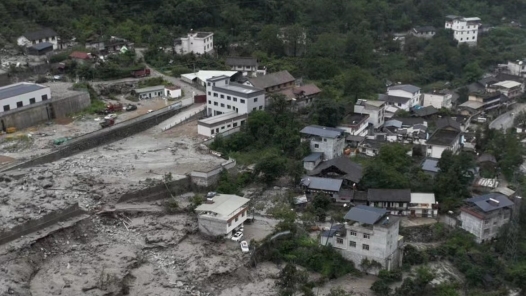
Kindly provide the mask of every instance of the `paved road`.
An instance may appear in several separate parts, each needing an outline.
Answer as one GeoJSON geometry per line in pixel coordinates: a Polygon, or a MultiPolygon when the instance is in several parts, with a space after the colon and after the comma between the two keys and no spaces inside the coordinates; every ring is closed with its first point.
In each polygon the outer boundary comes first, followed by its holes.
{"type": "Polygon", "coordinates": [[[490,123],[489,127],[493,129],[502,129],[506,130],[514,126],[513,125],[513,124],[515,116],[522,111],[526,109],[526,104],[515,104],[514,109],[501,115],[494,120],[490,123]]]}

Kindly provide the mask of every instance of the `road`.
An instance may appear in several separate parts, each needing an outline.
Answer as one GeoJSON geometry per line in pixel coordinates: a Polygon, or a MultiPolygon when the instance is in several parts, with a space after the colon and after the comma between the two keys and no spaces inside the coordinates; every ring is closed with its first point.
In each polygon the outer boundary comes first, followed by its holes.
{"type": "Polygon", "coordinates": [[[514,119],[517,114],[526,109],[526,104],[516,104],[513,110],[505,113],[501,115],[491,122],[489,126],[490,128],[495,129],[497,129],[506,130],[514,126],[513,125],[514,119]]]}

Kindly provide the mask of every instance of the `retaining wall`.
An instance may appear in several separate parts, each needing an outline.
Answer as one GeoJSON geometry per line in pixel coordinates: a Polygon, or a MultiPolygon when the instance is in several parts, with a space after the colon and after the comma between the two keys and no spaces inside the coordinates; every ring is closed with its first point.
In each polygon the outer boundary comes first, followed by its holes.
{"type": "Polygon", "coordinates": [[[163,199],[171,197],[173,195],[179,195],[188,192],[190,188],[190,178],[184,178],[182,179],[176,180],[164,183],[157,184],[153,186],[140,190],[126,193],[122,195],[118,202],[120,203],[135,200],[147,201],[151,201],[163,199]]]}
{"type": "Polygon", "coordinates": [[[89,107],[91,103],[90,97],[88,92],[82,92],[76,95],[64,98],[58,99],[53,99],[51,102],[54,112],[55,118],[63,118],[67,116],[81,111],[89,107]]]}
{"type": "Polygon", "coordinates": [[[122,139],[146,130],[166,120],[188,107],[186,106],[178,109],[174,109],[169,106],[164,108],[142,116],[119,123],[111,127],[83,135],[72,140],[59,150],[50,153],[30,160],[26,162],[14,165],[2,170],[3,171],[12,170],[22,168],[26,168],[56,161],[63,158],[71,156],[86,150],[90,149],[122,139]]]}
{"type": "Polygon", "coordinates": [[[73,217],[79,216],[86,213],[77,205],[79,204],[75,204],[63,210],[55,211],[46,215],[39,219],[33,220],[18,226],[14,227],[9,230],[0,233],[0,245],[4,244],[19,238],[22,236],[35,232],[44,228],[73,217]]]}

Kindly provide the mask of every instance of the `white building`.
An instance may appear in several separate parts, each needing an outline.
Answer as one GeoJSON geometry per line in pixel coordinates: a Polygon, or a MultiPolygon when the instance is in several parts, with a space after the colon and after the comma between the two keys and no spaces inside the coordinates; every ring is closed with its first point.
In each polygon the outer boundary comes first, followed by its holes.
{"type": "Polygon", "coordinates": [[[369,114],[354,113],[350,113],[343,119],[341,124],[336,128],[338,128],[343,130],[350,135],[355,136],[364,136],[368,133],[369,119],[369,114]]]}
{"type": "Polygon", "coordinates": [[[503,94],[509,98],[512,99],[519,97],[523,94],[523,83],[518,82],[509,80],[505,80],[507,81],[502,81],[489,85],[488,84],[487,91],[490,92],[497,92],[497,91],[503,94]]]}
{"type": "Polygon", "coordinates": [[[359,205],[352,208],[345,216],[346,223],[334,226],[328,231],[324,231],[321,236],[321,244],[325,245],[330,244],[340,252],[344,258],[354,262],[355,266],[365,272],[373,274],[378,274],[380,269],[367,269],[363,267],[362,262],[366,259],[371,262],[374,261],[382,265],[381,269],[392,270],[401,266],[403,237],[399,235],[399,226],[400,222],[399,217],[391,217],[385,209],[377,208],[363,205],[359,205]]]}
{"type": "Polygon", "coordinates": [[[206,81],[211,78],[221,76],[227,76],[232,79],[236,74],[241,73],[238,71],[226,71],[204,70],[200,70],[200,71],[193,73],[182,74],[181,76],[181,80],[191,84],[197,84],[201,86],[206,87],[206,81]]]}
{"type": "Polygon", "coordinates": [[[181,87],[177,86],[165,86],[164,91],[164,96],[167,98],[178,98],[182,96],[182,94],[181,87]]]}
{"type": "Polygon", "coordinates": [[[248,116],[247,114],[239,114],[234,111],[230,111],[230,112],[215,116],[204,119],[198,121],[198,134],[208,137],[213,137],[219,134],[228,134],[228,132],[245,124],[248,116]]]}
{"type": "Polygon", "coordinates": [[[164,95],[165,91],[165,86],[163,85],[157,85],[159,86],[155,86],[142,88],[132,90],[132,94],[136,96],[140,99],[149,99],[154,98],[161,97],[164,95]]]}
{"type": "Polygon", "coordinates": [[[58,49],[59,43],[59,39],[58,35],[54,30],[47,28],[41,30],[30,32],[28,32],[17,38],[17,46],[30,47],[42,43],[47,42],[53,44],[53,49],[58,49]]]}
{"type": "Polygon", "coordinates": [[[461,43],[465,43],[471,46],[475,46],[477,43],[478,35],[478,31],[481,24],[481,19],[477,17],[471,17],[467,18],[459,16],[449,15],[451,16],[446,16],[445,28],[453,30],[453,35],[454,39],[461,43]]]}
{"type": "Polygon", "coordinates": [[[432,26],[426,26],[422,27],[415,27],[411,30],[411,34],[416,37],[420,38],[424,38],[428,39],[433,37],[436,33],[436,29],[432,26]]]}
{"type": "Polygon", "coordinates": [[[385,118],[385,102],[381,101],[377,101],[369,100],[358,99],[354,107],[354,113],[367,114],[369,115],[368,122],[372,124],[376,128],[384,124],[385,118]]]}
{"type": "Polygon", "coordinates": [[[411,193],[411,200],[408,208],[409,216],[414,217],[437,217],[438,213],[438,204],[436,201],[434,193],[411,193]]]}
{"type": "Polygon", "coordinates": [[[46,86],[41,85],[32,83],[23,82],[19,83],[5,86],[0,88],[0,101],[3,107],[0,110],[0,112],[4,112],[33,104],[51,99],[51,95],[50,88],[46,86]]]}
{"type": "Polygon", "coordinates": [[[189,54],[187,53],[201,54],[210,53],[213,49],[213,33],[209,32],[195,32],[191,31],[186,37],[177,38],[174,42],[174,49],[177,54],[189,54]]]}
{"type": "Polygon", "coordinates": [[[467,205],[461,208],[460,218],[461,224],[461,228],[471,233],[475,236],[478,243],[485,242],[497,237],[499,233],[500,228],[509,222],[514,205],[514,203],[505,196],[499,193],[490,193],[485,195],[474,197],[467,200],[467,205]]]}
{"type": "Polygon", "coordinates": [[[205,234],[215,236],[231,236],[235,230],[240,228],[248,217],[248,202],[251,200],[236,195],[218,194],[195,209],[198,216],[198,226],[200,231],[205,234]]]}
{"type": "Polygon", "coordinates": [[[421,96],[421,89],[416,86],[408,84],[403,84],[401,85],[397,85],[388,87],[387,91],[387,95],[390,96],[402,98],[406,98],[411,99],[406,103],[410,109],[411,108],[422,103],[420,102],[421,96]]]}
{"type": "Polygon", "coordinates": [[[265,90],[245,85],[230,81],[230,77],[222,75],[224,76],[214,77],[207,80],[206,92],[207,96],[207,116],[215,116],[234,111],[240,114],[247,114],[256,110],[263,110],[265,105],[265,90]]]}
{"type": "Polygon", "coordinates": [[[302,138],[301,141],[309,141],[310,145],[311,152],[322,152],[326,160],[332,159],[342,155],[344,151],[345,145],[345,131],[341,129],[313,125],[303,128],[300,132],[302,138]]]}
{"type": "Polygon", "coordinates": [[[526,62],[522,60],[519,60],[515,61],[508,61],[507,68],[507,72],[509,72],[509,74],[517,76],[526,77],[526,62]]]}
{"type": "Polygon", "coordinates": [[[423,96],[423,106],[425,107],[432,106],[436,108],[437,109],[445,108],[450,109],[452,106],[452,94],[449,92],[434,91],[436,92],[430,93],[424,93],[423,96]]]}
{"type": "Polygon", "coordinates": [[[227,57],[226,61],[225,62],[226,66],[230,68],[232,70],[244,72],[243,73],[244,76],[257,77],[258,65],[257,59],[252,57],[227,57]]]}

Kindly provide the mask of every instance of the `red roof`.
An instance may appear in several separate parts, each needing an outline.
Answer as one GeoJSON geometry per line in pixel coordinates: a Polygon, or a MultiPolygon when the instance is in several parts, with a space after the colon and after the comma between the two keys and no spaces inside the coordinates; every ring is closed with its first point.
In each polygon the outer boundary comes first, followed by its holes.
{"type": "Polygon", "coordinates": [[[89,54],[84,52],[75,51],[70,54],[69,57],[75,59],[82,59],[84,60],[89,59],[91,58],[89,54]]]}

